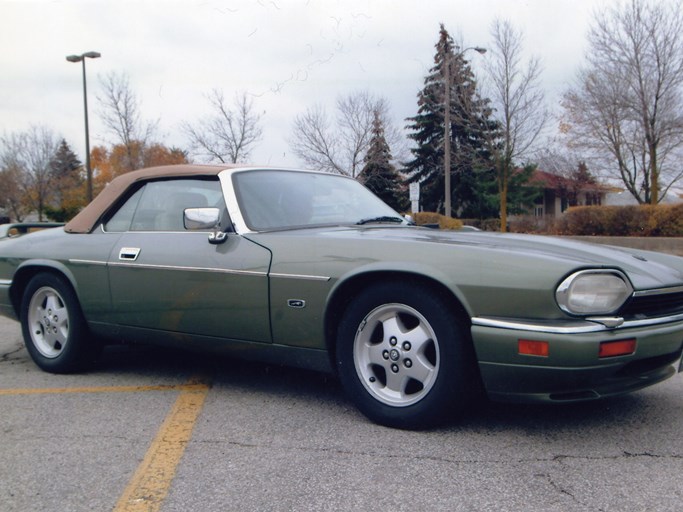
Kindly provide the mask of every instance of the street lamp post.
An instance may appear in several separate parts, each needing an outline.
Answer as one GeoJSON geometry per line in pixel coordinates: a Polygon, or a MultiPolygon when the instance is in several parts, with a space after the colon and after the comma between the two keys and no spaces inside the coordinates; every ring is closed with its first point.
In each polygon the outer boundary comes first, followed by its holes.
{"type": "Polygon", "coordinates": [[[93,192],[92,173],[90,161],[89,134],[88,117],[87,96],[86,77],[85,62],[86,58],[92,58],[92,59],[101,57],[100,53],[92,51],[77,55],[71,55],[66,57],[67,61],[76,63],[78,62],[82,62],[84,108],[85,124],[85,139],[86,161],[87,185],[87,198],[89,202],[93,200],[93,192]]]}
{"type": "MultiPolygon", "coordinates": [[[[444,179],[445,185],[444,212],[446,217],[451,217],[451,175],[450,171],[451,165],[451,151],[450,128],[450,94],[451,84],[450,61],[450,55],[447,53],[444,57],[444,77],[445,83],[444,106],[444,179]]],[[[483,55],[488,50],[480,47],[470,47],[463,50],[454,56],[461,57],[467,50],[473,50],[483,55]]]]}

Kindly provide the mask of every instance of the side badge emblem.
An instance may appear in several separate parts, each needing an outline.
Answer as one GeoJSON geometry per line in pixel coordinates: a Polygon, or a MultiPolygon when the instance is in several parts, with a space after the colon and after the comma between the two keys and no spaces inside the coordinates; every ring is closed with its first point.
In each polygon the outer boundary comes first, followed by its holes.
{"type": "Polygon", "coordinates": [[[300,309],[305,308],[306,304],[304,300],[296,299],[288,299],[287,303],[289,307],[294,308],[300,309]]]}

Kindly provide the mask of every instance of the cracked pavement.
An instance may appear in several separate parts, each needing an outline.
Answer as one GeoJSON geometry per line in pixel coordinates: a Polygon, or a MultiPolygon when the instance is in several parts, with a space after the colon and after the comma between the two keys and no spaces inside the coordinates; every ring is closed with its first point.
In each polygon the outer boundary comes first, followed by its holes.
{"type": "Polygon", "coordinates": [[[462,421],[428,432],[397,431],[371,424],[349,404],[333,377],[311,372],[153,348],[110,347],[97,367],[87,374],[60,376],[43,373],[33,365],[21,343],[19,324],[0,317],[0,390],[140,386],[141,392],[122,392],[0,395],[0,511],[78,511],[113,509],[179,393],[159,387],[180,385],[199,374],[212,385],[160,511],[329,511],[352,510],[433,511],[677,511],[683,500],[683,382],[680,374],[660,385],[629,395],[599,402],[552,406],[483,404],[462,421]]]}

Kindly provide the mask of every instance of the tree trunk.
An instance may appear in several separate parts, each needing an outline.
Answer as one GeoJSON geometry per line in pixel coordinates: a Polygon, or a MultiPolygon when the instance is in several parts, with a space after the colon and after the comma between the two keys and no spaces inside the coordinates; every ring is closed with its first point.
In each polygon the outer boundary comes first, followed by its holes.
{"type": "Polygon", "coordinates": [[[506,160],[498,163],[498,168],[497,172],[498,176],[498,184],[500,199],[500,216],[501,220],[500,227],[501,232],[507,232],[507,202],[509,174],[510,160],[506,160]]]}

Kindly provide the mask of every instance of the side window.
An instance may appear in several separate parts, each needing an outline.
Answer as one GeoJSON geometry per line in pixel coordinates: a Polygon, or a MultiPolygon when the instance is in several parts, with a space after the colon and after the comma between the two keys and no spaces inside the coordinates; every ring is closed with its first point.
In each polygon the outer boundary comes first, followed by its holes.
{"type": "Polygon", "coordinates": [[[225,213],[226,209],[219,180],[188,179],[149,181],[127,201],[122,206],[110,219],[104,226],[105,231],[184,231],[183,215],[186,208],[216,207],[225,213]]]}
{"type": "Polygon", "coordinates": [[[123,204],[109,220],[104,223],[104,230],[108,232],[124,232],[130,229],[133,217],[137,208],[144,187],[139,189],[126,201],[123,204]]]}

